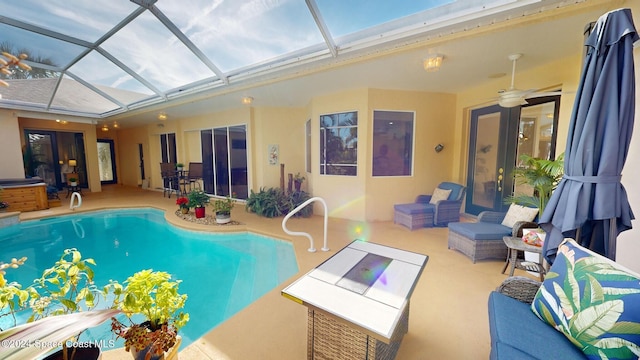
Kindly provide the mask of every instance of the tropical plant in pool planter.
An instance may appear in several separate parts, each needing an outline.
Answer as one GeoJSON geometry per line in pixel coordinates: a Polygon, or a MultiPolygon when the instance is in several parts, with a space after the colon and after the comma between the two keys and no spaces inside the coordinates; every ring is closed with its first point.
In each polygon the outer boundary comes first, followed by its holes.
{"type": "Polygon", "coordinates": [[[125,281],[125,287],[114,281],[105,287],[105,291],[112,290],[115,296],[114,304],[116,308],[123,311],[127,318],[126,324],[116,318],[112,318],[112,332],[125,340],[125,350],[140,354],[162,355],[178,344],[178,330],[188,322],[189,315],[181,311],[187,299],[187,294],[178,294],[180,280],[172,280],[171,275],[166,272],[147,270],[137,272],[125,281]],[[143,321],[136,322],[136,316],[142,316],[143,321]]]}
{"type": "MultiPolygon", "coordinates": [[[[291,204],[289,209],[287,213],[291,211],[303,203],[311,198],[309,194],[303,191],[297,191],[289,194],[288,197],[291,204]]],[[[311,203],[306,206],[292,216],[299,217],[310,217],[313,213],[313,207],[311,203]]]]}

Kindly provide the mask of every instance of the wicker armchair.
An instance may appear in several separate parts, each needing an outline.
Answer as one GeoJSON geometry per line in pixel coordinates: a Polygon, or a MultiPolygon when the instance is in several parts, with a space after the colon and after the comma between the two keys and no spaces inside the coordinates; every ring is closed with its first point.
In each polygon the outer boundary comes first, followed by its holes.
{"type": "Polygon", "coordinates": [[[508,249],[504,242],[503,237],[507,236],[522,237],[522,230],[525,228],[537,228],[538,226],[536,222],[520,221],[515,223],[512,229],[501,224],[506,214],[505,212],[500,212],[486,211],[479,214],[478,221],[474,223],[464,222],[455,222],[449,223],[448,248],[458,250],[471,259],[474,263],[478,260],[489,259],[506,259],[508,249]]]}
{"type": "Polygon", "coordinates": [[[531,304],[538,290],[542,283],[538,281],[522,276],[513,276],[504,280],[500,286],[496,290],[496,291],[515,299],[524,303],[531,304]]]}
{"type": "MultiPolygon", "coordinates": [[[[443,182],[438,185],[439,189],[451,190],[451,192],[448,199],[439,201],[436,205],[432,205],[434,209],[433,224],[437,227],[439,226],[446,227],[449,222],[456,222],[460,220],[460,211],[466,192],[466,187],[459,184],[448,182],[443,182]]],[[[420,203],[429,204],[432,195],[419,195],[416,199],[416,203],[420,203]]]]}

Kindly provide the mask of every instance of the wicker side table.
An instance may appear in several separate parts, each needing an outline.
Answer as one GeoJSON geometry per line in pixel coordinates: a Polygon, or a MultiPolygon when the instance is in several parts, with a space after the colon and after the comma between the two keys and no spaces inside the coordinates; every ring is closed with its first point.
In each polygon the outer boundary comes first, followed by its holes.
{"type": "Polygon", "coordinates": [[[508,249],[507,259],[506,260],[502,271],[503,275],[510,264],[510,271],[509,276],[513,276],[515,268],[538,273],[541,281],[542,281],[546,272],[545,268],[542,263],[542,247],[533,246],[525,243],[521,238],[505,236],[503,240],[508,249]],[[539,261],[537,262],[525,261],[518,259],[518,251],[526,251],[539,254],[539,261]]]}
{"type": "Polygon", "coordinates": [[[307,360],[352,360],[356,359],[369,360],[394,360],[403,338],[408,331],[409,303],[407,303],[390,342],[386,343],[351,326],[319,310],[309,309],[308,314],[307,360]]]}

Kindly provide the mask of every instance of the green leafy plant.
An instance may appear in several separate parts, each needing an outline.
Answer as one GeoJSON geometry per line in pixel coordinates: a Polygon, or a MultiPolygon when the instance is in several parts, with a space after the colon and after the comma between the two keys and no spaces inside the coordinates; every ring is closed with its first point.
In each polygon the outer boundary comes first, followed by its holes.
{"type": "Polygon", "coordinates": [[[207,194],[200,190],[192,190],[187,194],[188,202],[188,207],[193,208],[199,207],[203,207],[210,202],[210,198],[207,194]]]}
{"type": "Polygon", "coordinates": [[[219,214],[224,214],[228,215],[231,211],[235,205],[235,200],[231,197],[227,197],[223,199],[218,199],[214,201],[213,206],[215,212],[219,214]]]}
{"type": "Polygon", "coordinates": [[[149,354],[159,355],[167,351],[176,344],[178,330],[188,322],[189,315],[181,311],[187,299],[187,294],[178,294],[180,280],[172,280],[171,275],[166,272],[147,270],[137,272],[126,280],[124,288],[115,281],[105,287],[105,291],[111,288],[116,296],[114,301],[115,307],[123,311],[128,319],[129,324],[124,324],[116,318],[112,318],[112,331],[119,337],[125,339],[125,351],[141,351],[148,348],[149,354]],[[144,321],[136,323],[133,318],[137,314],[142,315],[144,321]]]}
{"type": "MultiPolygon", "coordinates": [[[[4,315],[12,315],[15,324],[15,315],[18,311],[27,310],[27,300],[32,312],[27,325],[22,325],[17,328],[27,328],[31,331],[28,335],[30,342],[41,337],[51,340],[52,344],[63,343],[62,354],[64,359],[73,359],[78,348],[68,349],[66,340],[76,340],[84,330],[100,323],[82,322],[78,324],[67,324],[65,331],[56,335],[51,334],[52,329],[42,329],[52,322],[46,319],[53,318],[57,319],[62,316],[80,313],[91,313],[105,295],[93,284],[94,272],[92,268],[96,264],[93,259],[83,259],[81,253],[76,249],[72,248],[64,251],[60,258],[52,267],[45,270],[40,278],[34,280],[32,285],[23,290],[17,282],[7,282],[4,276],[4,270],[8,268],[17,268],[25,263],[26,258],[19,259],[12,259],[10,263],[0,265],[0,313],[4,315]],[[60,338],[61,334],[66,334],[65,338],[60,338]]],[[[2,332],[2,338],[18,336],[14,327],[2,332]]]]}
{"type": "Polygon", "coordinates": [[[539,208],[539,214],[542,214],[553,191],[557,186],[563,175],[564,165],[564,154],[559,155],[555,160],[551,160],[536,158],[524,154],[520,156],[524,167],[514,169],[513,174],[518,184],[529,184],[533,189],[533,195],[516,194],[505,199],[506,203],[514,203],[525,206],[539,208]]]}
{"type": "Polygon", "coordinates": [[[280,216],[287,213],[290,207],[290,202],[286,194],[281,189],[273,188],[262,188],[257,193],[252,190],[247,200],[245,209],[247,211],[255,213],[260,216],[271,218],[280,216]]]}
{"type": "Polygon", "coordinates": [[[69,178],[69,182],[73,183],[77,182],[78,179],[73,177],[71,178],[69,178]]]}
{"type": "Polygon", "coordinates": [[[184,166],[184,164],[182,163],[176,163],[176,168],[183,168],[184,166]]]}
{"type": "MultiPolygon", "coordinates": [[[[309,194],[303,191],[296,191],[286,195],[282,190],[275,188],[269,188],[267,189],[261,188],[260,192],[251,191],[250,195],[246,202],[246,211],[252,212],[258,215],[270,218],[283,216],[310,198],[309,194]]],[[[301,217],[307,217],[312,215],[313,211],[311,203],[302,209],[294,216],[301,217]]]]}
{"type": "Polygon", "coordinates": [[[9,263],[0,263],[0,317],[7,316],[12,316],[14,325],[16,322],[15,314],[16,312],[25,308],[29,295],[28,291],[24,290],[20,284],[14,281],[10,282],[7,281],[4,276],[8,268],[16,269],[20,266],[22,266],[27,259],[25,256],[20,259],[13,258],[9,263]]]}
{"type": "Polygon", "coordinates": [[[104,295],[94,282],[94,272],[91,266],[96,266],[95,261],[91,258],[83,259],[81,254],[76,248],[64,250],[63,254],[53,267],[45,270],[40,278],[35,280],[33,285],[28,288],[30,297],[29,304],[33,311],[30,322],[44,317],[89,310],[93,309],[104,295]]]}
{"type": "MultiPolygon", "coordinates": [[[[288,196],[290,203],[290,207],[287,213],[311,198],[309,194],[303,191],[297,191],[289,194],[288,196]]],[[[293,215],[296,217],[310,217],[313,213],[313,208],[312,204],[309,204],[293,215]]]]}

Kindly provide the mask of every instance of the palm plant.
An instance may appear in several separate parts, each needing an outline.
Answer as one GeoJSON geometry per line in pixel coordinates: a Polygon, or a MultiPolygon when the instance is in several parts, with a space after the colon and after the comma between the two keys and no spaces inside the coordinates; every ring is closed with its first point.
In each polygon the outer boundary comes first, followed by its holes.
{"type": "Polygon", "coordinates": [[[526,154],[519,156],[524,166],[514,170],[513,173],[518,184],[529,184],[533,189],[533,195],[517,194],[506,198],[505,202],[512,203],[530,207],[535,207],[539,209],[539,214],[542,214],[553,192],[557,186],[563,175],[564,165],[564,154],[559,155],[555,160],[551,160],[536,158],[526,154]]]}

